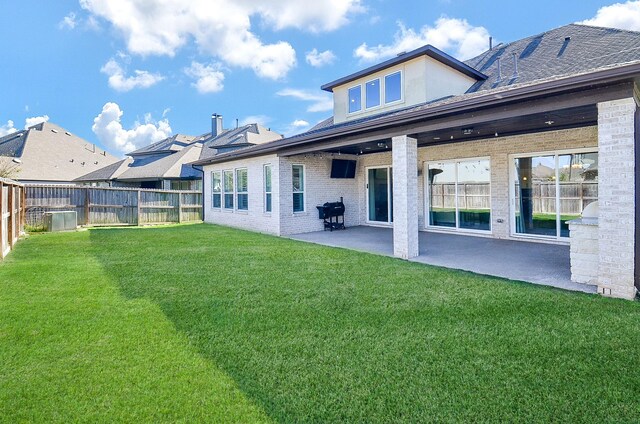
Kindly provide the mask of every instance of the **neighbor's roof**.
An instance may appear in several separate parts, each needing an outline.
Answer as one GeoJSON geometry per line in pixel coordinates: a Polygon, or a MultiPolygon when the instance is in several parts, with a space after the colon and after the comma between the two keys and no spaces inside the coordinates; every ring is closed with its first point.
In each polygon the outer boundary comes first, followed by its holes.
{"type": "Polygon", "coordinates": [[[636,32],[574,24],[570,24],[535,36],[504,45],[500,45],[466,62],[469,66],[475,66],[489,77],[484,81],[479,81],[464,94],[435,100],[362,118],[334,124],[332,117],[320,122],[309,131],[263,146],[254,146],[205,160],[200,160],[195,164],[200,165],[277,152],[286,147],[317,142],[329,137],[344,136],[374,127],[387,126],[417,118],[430,119],[444,113],[448,114],[476,104],[485,104],[506,98],[508,95],[525,96],[532,91],[563,87],[570,83],[579,83],[596,78],[607,79],[614,73],[633,75],[640,73],[640,33],[636,32]],[[513,52],[518,56],[518,78],[509,78],[513,73],[513,61],[501,60],[503,81],[497,82],[497,57],[512,57],[513,52]]]}
{"type": "Polygon", "coordinates": [[[216,137],[212,137],[210,132],[199,139],[204,144],[199,160],[210,158],[221,152],[226,152],[253,145],[267,143],[282,139],[283,136],[268,129],[258,124],[254,123],[238,127],[234,129],[224,130],[221,134],[216,137]]]}
{"type": "Polygon", "coordinates": [[[196,178],[201,177],[201,173],[190,166],[191,163],[202,158],[214,157],[219,151],[226,152],[237,149],[282,138],[282,136],[267,129],[257,124],[249,124],[238,128],[225,130],[215,138],[209,133],[198,136],[175,135],[130,153],[131,157],[91,173],[82,176],[75,181],[102,181],[115,180],[123,181],[161,179],[196,178]]]}
{"type": "Polygon", "coordinates": [[[114,156],[59,126],[48,122],[44,122],[15,133],[0,137],[0,156],[7,156],[20,159],[18,166],[19,170],[16,179],[23,181],[38,181],[69,182],[80,176],[116,162],[118,159],[114,156]]]}
{"type": "Polygon", "coordinates": [[[152,144],[129,153],[127,154],[130,156],[174,152],[179,151],[192,144],[197,137],[183,134],[177,134],[152,144]]]}
{"type": "Polygon", "coordinates": [[[486,79],[486,75],[481,72],[430,45],[429,44],[409,52],[400,54],[393,58],[373,66],[338,79],[329,83],[323,85],[321,89],[327,91],[332,92],[333,88],[347,83],[407,61],[422,56],[428,56],[470,77],[478,80],[482,80],[486,79]]]}

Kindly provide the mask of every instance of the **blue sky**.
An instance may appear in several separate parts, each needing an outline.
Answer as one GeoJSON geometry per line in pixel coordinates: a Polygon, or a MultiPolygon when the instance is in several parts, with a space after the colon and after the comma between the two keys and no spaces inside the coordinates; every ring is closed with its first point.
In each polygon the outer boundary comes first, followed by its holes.
{"type": "Polygon", "coordinates": [[[497,42],[509,42],[572,22],[589,20],[592,24],[640,30],[640,1],[622,2],[586,0],[579,2],[540,0],[535,2],[438,0],[391,1],[387,0],[165,0],[161,1],[121,0],[3,0],[3,23],[0,27],[0,49],[3,58],[0,70],[0,135],[20,129],[45,118],[118,155],[176,133],[196,135],[209,131],[212,112],[223,114],[226,128],[234,126],[237,118],[241,123],[257,121],[287,136],[300,132],[331,115],[331,97],[318,88],[323,84],[404,51],[429,43],[463,60],[486,49],[489,35],[497,42]]]}

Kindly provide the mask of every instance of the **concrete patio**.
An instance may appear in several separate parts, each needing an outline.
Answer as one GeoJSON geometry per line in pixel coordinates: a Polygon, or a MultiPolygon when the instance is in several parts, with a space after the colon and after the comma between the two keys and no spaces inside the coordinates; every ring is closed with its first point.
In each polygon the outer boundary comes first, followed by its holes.
{"type": "MultiPolygon", "coordinates": [[[[569,246],[487,238],[462,235],[427,232],[419,232],[419,256],[411,261],[450,268],[459,269],[473,272],[570,290],[595,293],[596,287],[571,282],[570,269],[569,246]]],[[[393,232],[391,228],[357,226],[338,231],[325,231],[294,235],[289,238],[330,246],[339,247],[389,256],[393,256],[393,232]]]]}

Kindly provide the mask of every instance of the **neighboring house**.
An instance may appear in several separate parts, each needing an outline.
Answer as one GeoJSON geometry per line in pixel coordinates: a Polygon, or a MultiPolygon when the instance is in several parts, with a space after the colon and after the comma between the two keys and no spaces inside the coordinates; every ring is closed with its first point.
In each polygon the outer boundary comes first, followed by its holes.
{"type": "Polygon", "coordinates": [[[282,136],[257,124],[244,125],[237,128],[224,130],[222,116],[215,113],[212,117],[212,132],[198,137],[178,134],[132,152],[123,160],[82,176],[75,181],[79,183],[104,186],[118,186],[163,189],[182,190],[202,190],[202,172],[192,167],[191,162],[212,157],[219,153],[224,153],[243,148],[280,139],[282,136]]]}
{"type": "Polygon", "coordinates": [[[10,158],[12,166],[16,167],[17,174],[14,179],[24,183],[40,183],[69,184],[82,175],[104,167],[118,161],[116,157],[90,143],[59,126],[48,122],[44,122],[0,138],[0,157],[10,158]]]}
{"type": "Polygon", "coordinates": [[[634,298],[640,270],[639,255],[640,208],[636,209],[637,130],[640,120],[637,82],[640,77],[640,33],[572,24],[508,44],[501,44],[463,63],[429,45],[326,84],[321,88],[334,94],[334,116],[306,133],[275,142],[223,154],[195,162],[204,169],[205,221],[282,235],[323,230],[315,206],[344,198],[346,225],[392,226],[394,254],[404,259],[418,256],[418,231],[436,231],[524,241],[571,244],[573,279],[598,286],[599,293],[619,297],[634,298]],[[600,219],[579,221],[567,226],[566,221],[580,217],[584,207],[598,200],[600,219]],[[350,176],[347,169],[355,164],[354,178],[331,178],[332,168],[336,176],[350,176]]]}

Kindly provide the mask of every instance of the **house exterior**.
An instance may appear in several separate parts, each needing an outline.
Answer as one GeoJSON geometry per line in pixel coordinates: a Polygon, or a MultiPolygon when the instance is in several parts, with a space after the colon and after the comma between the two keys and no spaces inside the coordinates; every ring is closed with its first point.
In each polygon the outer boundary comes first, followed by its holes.
{"type": "Polygon", "coordinates": [[[279,139],[283,136],[257,124],[250,124],[231,129],[223,129],[222,115],[214,114],[212,118],[212,132],[198,136],[177,134],[127,154],[127,158],[77,178],[75,182],[87,185],[121,187],[133,187],[153,189],[180,190],[202,190],[202,172],[192,167],[191,162],[212,157],[221,152],[229,152],[242,148],[279,139]]]}
{"type": "Polygon", "coordinates": [[[19,131],[0,137],[0,160],[4,159],[11,167],[15,167],[16,174],[14,179],[20,182],[27,183],[70,184],[77,178],[85,174],[110,165],[118,161],[118,158],[53,123],[44,122],[19,131]]]}
{"type": "Polygon", "coordinates": [[[334,93],[334,115],[306,133],[264,145],[257,146],[197,161],[204,171],[204,207],[205,221],[284,236],[324,229],[315,206],[342,198],[346,207],[345,222],[348,226],[364,225],[393,227],[394,255],[407,259],[418,256],[418,232],[443,232],[571,246],[572,280],[596,286],[602,295],[633,299],[639,284],[640,264],[637,244],[640,216],[636,204],[638,107],[640,70],[640,33],[572,24],[507,44],[501,44],[463,63],[429,45],[324,85],[321,89],[334,93]],[[355,178],[330,178],[337,159],[355,161],[355,178]]]}

